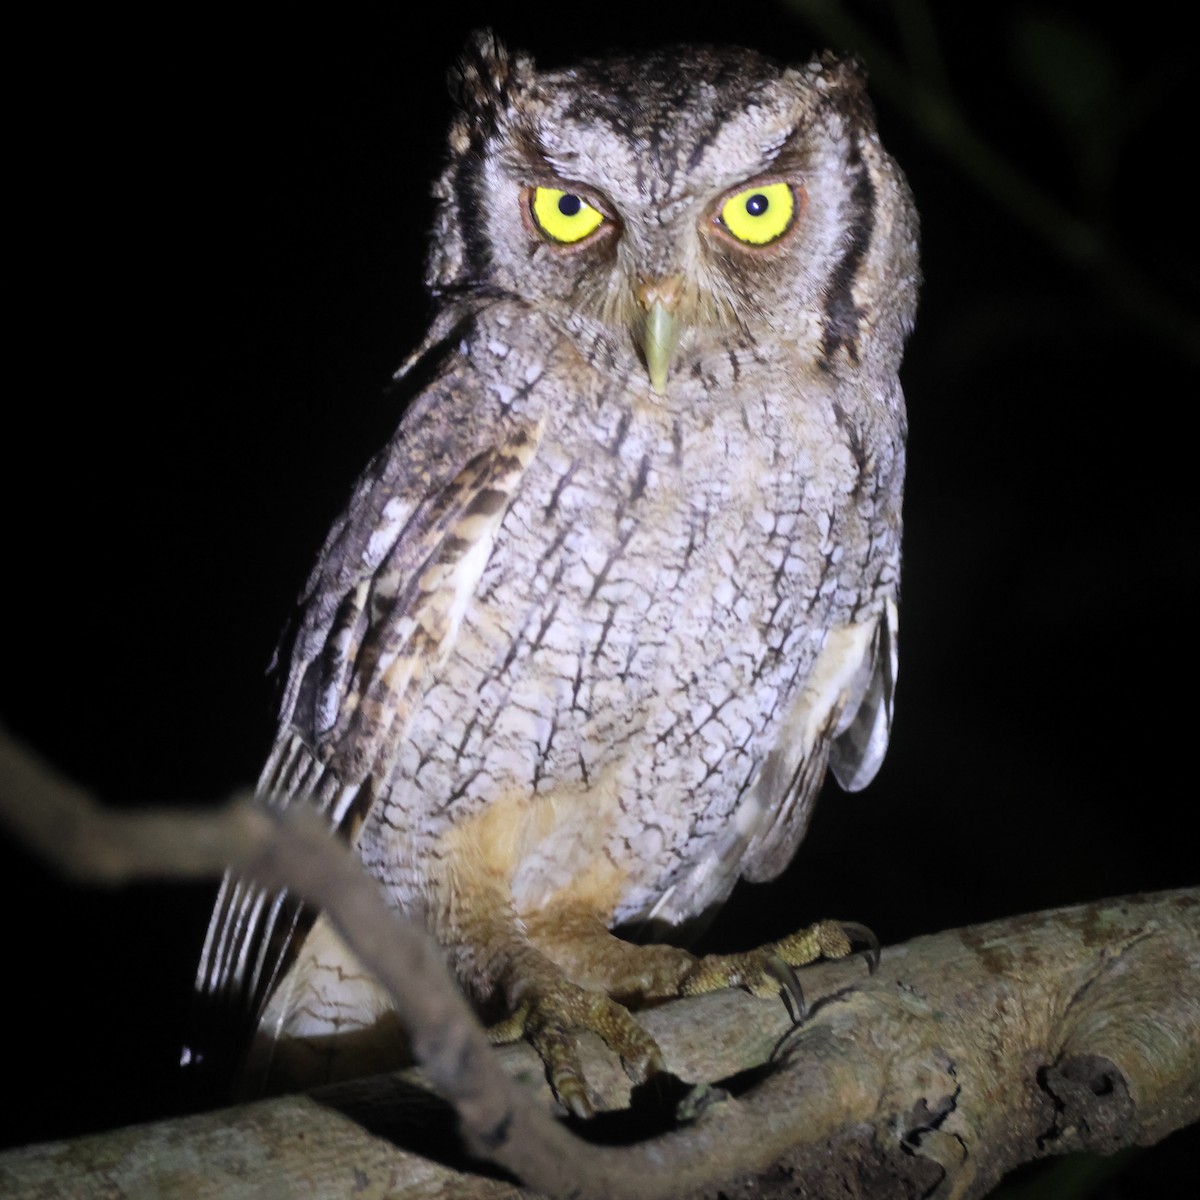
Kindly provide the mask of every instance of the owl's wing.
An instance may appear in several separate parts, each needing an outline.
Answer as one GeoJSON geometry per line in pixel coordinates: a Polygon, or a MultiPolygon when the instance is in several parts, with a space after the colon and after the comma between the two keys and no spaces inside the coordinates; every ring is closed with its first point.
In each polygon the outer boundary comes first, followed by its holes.
{"type": "Polygon", "coordinates": [[[802,691],[794,700],[779,735],[756,780],[709,853],[667,891],[633,931],[644,941],[676,936],[688,941],[700,935],[741,876],[755,883],[772,879],[787,867],[803,837],[812,808],[828,768],[847,791],[867,786],[883,762],[890,731],[895,676],[898,614],[895,602],[888,598],[878,618],[831,630],[802,691]]]}
{"type": "MultiPolygon", "coordinates": [[[[287,804],[299,796],[312,799],[342,836],[352,839],[389,774],[425,671],[448,654],[488,560],[503,516],[537,448],[540,424],[513,419],[498,426],[437,418],[439,392],[452,413],[451,398],[462,385],[451,373],[417,399],[394,438],[362,475],[347,511],[332,530],[303,595],[281,709],[278,737],[259,782],[259,791],[269,804],[287,804]]],[[[230,873],[222,882],[198,969],[196,989],[226,1024],[240,1015],[254,1023],[314,916],[287,892],[270,893],[230,873]]]]}
{"type": "Polygon", "coordinates": [[[742,876],[754,882],[773,879],[789,864],[804,834],[827,765],[840,785],[849,792],[866,788],[881,766],[890,735],[897,664],[898,611],[894,599],[888,598],[877,620],[832,629],[802,692],[795,702],[755,788],[756,801],[766,818],[750,838],[742,864],[742,876]]]}
{"type": "Polygon", "coordinates": [[[869,643],[869,650],[862,657],[855,683],[851,688],[830,746],[829,767],[840,786],[848,792],[855,792],[868,786],[880,769],[889,744],[894,708],[894,694],[898,668],[898,608],[894,599],[889,599],[869,643]]]}

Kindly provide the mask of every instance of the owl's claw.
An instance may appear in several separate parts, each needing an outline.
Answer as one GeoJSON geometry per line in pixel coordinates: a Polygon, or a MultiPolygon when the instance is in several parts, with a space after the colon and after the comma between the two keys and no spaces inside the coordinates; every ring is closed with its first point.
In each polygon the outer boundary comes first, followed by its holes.
{"type": "Polygon", "coordinates": [[[879,960],[879,941],[866,926],[850,922],[824,921],[752,951],[736,954],[707,956],[699,960],[681,982],[680,994],[694,995],[740,985],[759,997],[770,998],[782,993],[793,1020],[798,1022],[804,1018],[805,1004],[802,989],[794,968],[806,965],[820,958],[837,959],[848,957],[855,942],[866,943],[869,970],[874,972],[879,960]]]}
{"type": "Polygon", "coordinates": [[[592,1116],[594,1111],[579,1058],[576,1037],[580,1032],[593,1031],[620,1059],[625,1072],[634,1083],[641,1083],[664,1068],[659,1045],[638,1025],[627,1009],[601,992],[591,991],[563,979],[524,997],[513,1015],[489,1029],[489,1036],[494,1042],[514,1040],[522,1036],[531,1043],[545,1066],[547,1079],[554,1093],[567,1110],[581,1119],[592,1116]]]}
{"type": "MultiPolygon", "coordinates": [[[[626,1007],[605,992],[583,988],[541,959],[534,962],[525,960],[506,994],[515,1011],[488,1031],[493,1043],[526,1039],[538,1053],[555,1096],[571,1114],[585,1119],[595,1111],[579,1057],[578,1034],[594,1032],[620,1060],[626,1073],[636,1085],[665,1069],[658,1044],[634,1019],[626,1007]]],[[[820,958],[847,958],[856,943],[866,944],[869,969],[874,970],[879,960],[879,942],[866,926],[850,922],[824,921],[753,951],[695,959],[687,953],[662,946],[630,947],[617,959],[611,984],[615,994],[664,999],[672,995],[696,995],[739,986],[764,999],[782,995],[794,1023],[802,1022],[806,1014],[806,1002],[796,969],[820,958]],[[629,956],[635,957],[637,970],[630,967],[629,956]]],[[[611,958],[614,948],[604,943],[611,958]]]]}
{"type": "Polygon", "coordinates": [[[864,948],[863,952],[867,962],[869,974],[874,974],[880,964],[881,956],[881,949],[879,939],[870,928],[863,924],[852,922],[840,922],[841,929],[852,944],[857,943],[863,944],[864,948]]]}
{"type": "Polygon", "coordinates": [[[780,994],[794,1024],[802,1022],[806,1013],[806,1006],[801,985],[794,968],[782,958],[771,954],[763,964],[764,972],[778,981],[780,994]]]}

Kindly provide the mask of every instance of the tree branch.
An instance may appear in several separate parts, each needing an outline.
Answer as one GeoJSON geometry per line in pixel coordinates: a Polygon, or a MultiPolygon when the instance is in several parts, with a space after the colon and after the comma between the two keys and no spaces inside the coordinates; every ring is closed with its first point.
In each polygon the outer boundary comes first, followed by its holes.
{"type": "MultiPolygon", "coordinates": [[[[408,1073],[0,1155],[0,1191],[21,1195],[168,1192],[191,1195],[512,1195],[514,1186],[484,1174],[454,1145],[448,1113],[422,1089],[422,1078],[455,1107],[469,1150],[549,1195],[645,1197],[740,1192],[739,1179],[759,1196],[803,1182],[810,1195],[848,1188],[888,1196],[914,1184],[937,1195],[980,1196],[1016,1164],[1051,1153],[1152,1143],[1200,1116],[1200,888],[1113,900],[942,933],[886,950],[879,970],[868,979],[860,959],[804,971],[809,1018],[790,1032],[782,1005],[734,992],[679,1001],[640,1015],[677,1076],[692,1081],[725,1080],[727,1089],[693,1092],[691,1122],[620,1148],[587,1142],[554,1118],[536,1060],[525,1047],[493,1053],[429,938],[390,911],[374,883],[313,814],[303,809],[273,810],[240,799],[218,813],[111,813],[0,736],[0,814],[26,842],[75,878],[109,882],[214,873],[229,863],[271,887],[287,885],[327,911],[363,963],[387,986],[412,1036],[422,1075],[408,1073]],[[416,1138],[421,1154],[400,1148],[416,1138]]],[[[601,1048],[584,1046],[587,1077],[618,1111],[628,1102],[628,1086],[601,1048]]],[[[635,1133],[642,1133],[650,1106],[634,1115],[635,1133]]],[[[587,1130],[614,1135],[602,1117],[587,1130]]]]}

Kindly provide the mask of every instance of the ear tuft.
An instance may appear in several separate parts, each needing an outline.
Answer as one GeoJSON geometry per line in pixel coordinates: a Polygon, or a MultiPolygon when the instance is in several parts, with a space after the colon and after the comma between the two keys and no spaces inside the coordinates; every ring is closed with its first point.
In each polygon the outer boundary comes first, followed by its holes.
{"type": "Polygon", "coordinates": [[[510,108],[514,94],[533,68],[532,60],[523,55],[512,56],[502,41],[489,29],[480,29],[469,35],[462,56],[450,76],[451,94],[465,112],[473,125],[494,128],[501,123],[504,115],[510,108]]]}

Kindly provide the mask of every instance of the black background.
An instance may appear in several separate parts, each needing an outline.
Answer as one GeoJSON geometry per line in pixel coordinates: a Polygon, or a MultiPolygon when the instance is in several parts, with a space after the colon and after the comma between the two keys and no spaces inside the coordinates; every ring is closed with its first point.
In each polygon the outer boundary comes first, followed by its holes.
{"type": "MultiPolygon", "coordinates": [[[[45,756],[114,805],[213,801],[256,778],[271,732],[273,689],[263,674],[292,601],[354,477],[398,420],[385,383],[424,330],[423,252],[449,108],[444,77],[468,30],[486,23],[551,66],[588,53],[682,40],[744,43],[795,62],[829,41],[783,8],[764,4],[702,18],[679,6],[613,3],[601,7],[457,4],[418,29],[400,4],[320,16],[249,17],[208,5],[130,24],[108,14],[28,31],[20,41],[30,82],[15,109],[8,187],[15,309],[4,454],[6,643],[0,717],[45,756]]],[[[1086,4],[999,5],[968,19],[965,6],[935,5],[933,25],[958,116],[1017,171],[1126,255],[1154,301],[1111,287],[1011,213],[1009,188],[977,185],[913,117],[913,90],[876,95],[884,142],[907,170],[922,216],[926,286],[904,373],[911,423],[900,685],[893,748],[877,782],[854,798],[829,787],[793,869],[778,883],[739,893],[713,937],[730,947],[830,914],[867,921],[886,943],[976,920],[1197,881],[1194,420],[1200,355],[1194,191],[1183,173],[1195,136],[1193,48],[1166,4],[1107,20],[1086,4]],[[1112,85],[1074,130],[1030,80],[1030,58],[1061,55],[1060,80],[1107,61],[1112,85]]],[[[0,1132],[9,1145],[155,1118],[195,1104],[176,1089],[178,1044],[213,887],[143,885],[116,894],[67,886],[5,841],[0,864],[9,917],[3,973],[10,1031],[31,1059],[8,1083],[18,1102],[0,1132]]],[[[884,4],[852,6],[887,55],[904,56],[904,36],[884,4]]]]}

